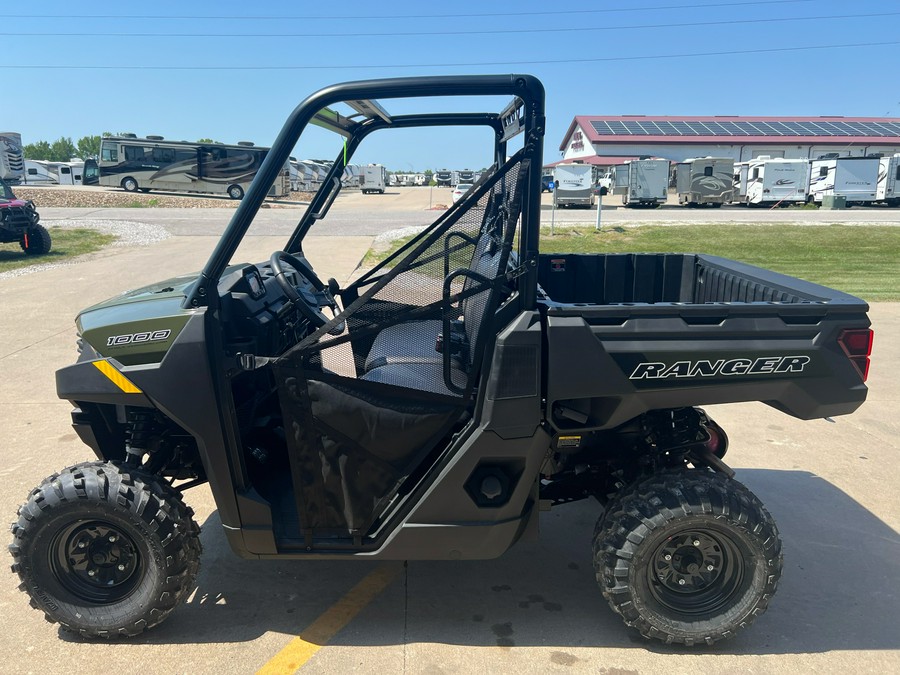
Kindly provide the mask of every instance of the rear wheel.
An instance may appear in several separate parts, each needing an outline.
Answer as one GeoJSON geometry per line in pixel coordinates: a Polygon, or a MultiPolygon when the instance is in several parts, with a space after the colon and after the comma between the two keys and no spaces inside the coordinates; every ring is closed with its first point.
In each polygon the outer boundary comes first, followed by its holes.
{"type": "Polygon", "coordinates": [[[23,581],[19,588],[31,596],[31,606],[44,612],[47,619],[86,637],[133,636],[161,622],[189,592],[198,571],[201,549],[198,526],[177,492],[150,476],[109,463],[95,462],[72,467],[46,479],[19,510],[19,518],[12,528],[14,538],[10,548],[14,561],[13,569],[23,581]]]}
{"type": "Polygon", "coordinates": [[[639,483],[611,504],[596,528],[594,543],[594,563],[597,579],[611,607],[644,636],[669,643],[708,644],[732,637],[764,612],[777,586],[782,567],[781,544],[775,524],[760,502],[745,486],[720,474],[699,470],[664,473],[639,483]]]}
{"type": "Polygon", "coordinates": [[[28,228],[20,242],[20,246],[26,255],[40,255],[48,253],[51,248],[51,236],[44,226],[35,224],[28,228]]]}
{"type": "Polygon", "coordinates": [[[227,192],[230,198],[234,200],[239,200],[243,199],[244,195],[244,190],[238,185],[232,185],[228,187],[227,192]]]}

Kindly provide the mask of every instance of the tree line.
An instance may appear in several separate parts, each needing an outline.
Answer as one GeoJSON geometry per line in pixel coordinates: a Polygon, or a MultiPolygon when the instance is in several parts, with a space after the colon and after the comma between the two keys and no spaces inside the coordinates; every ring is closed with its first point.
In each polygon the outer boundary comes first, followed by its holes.
{"type": "MultiPolygon", "coordinates": [[[[67,162],[71,159],[77,157],[83,159],[99,157],[101,136],[97,135],[89,135],[81,138],[75,143],[71,137],[62,137],[52,142],[41,140],[34,143],[23,145],[23,151],[26,159],[61,162],[67,162]]],[[[107,132],[102,135],[107,136],[112,135],[107,132]]]]}
{"type": "MultiPolygon", "coordinates": [[[[23,145],[24,158],[34,160],[60,162],[67,162],[73,158],[87,159],[99,157],[101,138],[112,136],[112,132],[103,132],[102,135],[92,135],[84,136],[74,143],[71,137],[62,137],[52,142],[41,140],[33,143],[23,145]]],[[[197,143],[217,143],[211,139],[199,139],[197,143]]]]}

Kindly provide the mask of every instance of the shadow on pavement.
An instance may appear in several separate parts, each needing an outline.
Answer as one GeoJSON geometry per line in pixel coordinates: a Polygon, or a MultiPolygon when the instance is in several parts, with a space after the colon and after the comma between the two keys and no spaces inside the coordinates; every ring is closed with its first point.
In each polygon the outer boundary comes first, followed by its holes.
{"type": "MultiPolygon", "coordinates": [[[[437,643],[468,646],[631,647],[661,653],[682,653],[686,650],[647,641],[623,624],[607,606],[594,581],[589,543],[599,508],[594,502],[579,502],[542,514],[540,541],[521,543],[498,560],[463,562],[411,562],[397,580],[330,643],[351,646],[415,643],[437,643]]],[[[832,484],[806,471],[738,470],[738,478],[757,493],[777,521],[784,541],[785,565],[781,586],[770,608],[749,630],[732,641],[701,649],[697,653],[742,654],[785,654],[900,648],[900,601],[900,536],[877,517],[832,484]]],[[[132,643],[159,644],[249,642],[270,631],[297,635],[380,563],[368,561],[243,561],[228,550],[215,512],[203,526],[204,557],[196,592],[160,626],[132,643]]]]}

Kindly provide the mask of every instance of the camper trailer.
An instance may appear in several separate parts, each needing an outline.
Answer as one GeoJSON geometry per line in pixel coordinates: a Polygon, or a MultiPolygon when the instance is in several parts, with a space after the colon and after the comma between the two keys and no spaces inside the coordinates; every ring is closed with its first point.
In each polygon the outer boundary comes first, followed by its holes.
{"type": "Polygon", "coordinates": [[[585,164],[559,164],[554,169],[554,182],[556,186],[554,193],[554,205],[560,207],[580,206],[588,208],[592,207],[594,203],[593,184],[593,167],[585,164]]]}
{"type": "Polygon", "coordinates": [[[735,165],[733,187],[733,202],[750,206],[769,204],[774,205],[778,204],[785,205],[806,201],[809,182],[809,161],[801,159],[786,159],[762,156],[735,165]]]}
{"type": "Polygon", "coordinates": [[[452,171],[441,170],[434,173],[434,179],[436,183],[437,187],[451,187],[452,177],[452,171]]]}
{"type": "Polygon", "coordinates": [[[878,181],[881,157],[840,157],[832,155],[825,155],[811,162],[808,201],[821,204],[826,194],[845,198],[847,206],[876,202],[876,188],[878,181]]]}
{"type": "Polygon", "coordinates": [[[690,206],[709,206],[719,207],[724,203],[732,201],[733,185],[734,162],[732,158],[705,157],[689,159],[677,164],[675,169],[676,187],[680,204],[690,206]]]}
{"type": "Polygon", "coordinates": [[[0,132],[0,179],[13,184],[17,183],[24,177],[24,158],[22,148],[21,135],[13,132],[0,132]]]}
{"type": "Polygon", "coordinates": [[[900,206],[900,153],[889,156],[880,158],[878,180],[876,191],[876,201],[887,204],[890,206],[900,206]]]}
{"type": "Polygon", "coordinates": [[[656,207],[666,202],[667,198],[669,171],[669,161],[662,159],[640,159],[626,162],[615,167],[614,194],[622,195],[622,204],[628,207],[645,206],[656,207]]]}
{"type": "Polygon", "coordinates": [[[82,160],[73,160],[69,162],[56,162],[40,160],[29,160],[24,160],[25,170],[24,182],[29,185],[81,185],[84,165],[82,160]]]}
{"type": "Polygon", "coordinates": [[[384,194],[386,182],[386,171],[384,166],[379,164],[371,164],[360,167],[359,184],[361,190],[363,194],[375,193],[384,194]]]}

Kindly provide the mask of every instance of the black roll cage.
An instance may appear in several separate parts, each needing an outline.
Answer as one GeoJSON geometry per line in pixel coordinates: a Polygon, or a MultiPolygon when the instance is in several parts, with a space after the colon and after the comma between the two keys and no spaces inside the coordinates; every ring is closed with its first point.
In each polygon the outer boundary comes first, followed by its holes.
{"type": "Polygon", "coordinates": [[[533,309],[536,301],[536,269],[540,222],[540,180],[545,119],[545,95],[542,83],[532,75],[507,74],[496,75],[413,77],[358,81],[332,85],[309,96],[294,109],[283,126],[246,194],[205,266],[197,282],[190,289],[183,306],[189,308],[214,305],[217,301],[216,285],[304,129],[310,122],[345,136],[347,142],[284,248],[289,253],[299,252],[304,237],[315,222],[324,216],[340,189],[340,178],[347,163],[363,139],[372,132],[385,129],[442,126],[490,126],[495,132],[495,160],[499,165],[505,160],[507,141],[521,132],[525,133],[524,154],[531,166],[522,207],[522,227],[519,243],[519,261],[525,268],[517,281],[523,309],[533,309]],[[390,116],[375,99],[512,95],[514,100],[499,113],[432,113],[390,116]],[[329,107],[337,103],[345,103],[358,113],[347,117],[329,107]]]}

